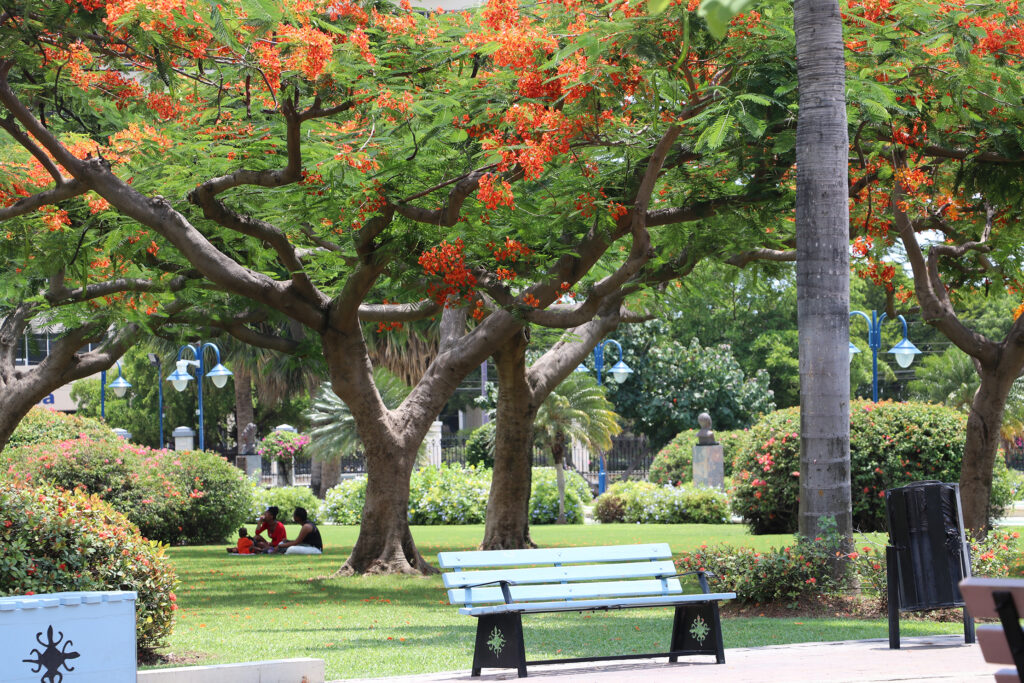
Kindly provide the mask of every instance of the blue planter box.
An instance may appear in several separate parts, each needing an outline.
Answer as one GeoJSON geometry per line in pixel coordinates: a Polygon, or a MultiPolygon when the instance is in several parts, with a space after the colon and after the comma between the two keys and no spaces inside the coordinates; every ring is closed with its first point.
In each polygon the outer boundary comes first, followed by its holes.
{"type": "Polygon", "coordinates": [[[68,592],[28,596],[0,597],[0,677],[4,682],[47,683],[118,683],[136,680],[135,592],[125,591],[98,592],[68,592]]]}

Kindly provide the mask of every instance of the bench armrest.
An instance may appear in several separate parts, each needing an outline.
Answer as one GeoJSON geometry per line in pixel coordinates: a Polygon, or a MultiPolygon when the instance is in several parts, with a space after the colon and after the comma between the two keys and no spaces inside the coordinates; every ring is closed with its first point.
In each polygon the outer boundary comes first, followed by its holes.
{"type": "Polygon", "coordinates": [[[514,582],[501,579],[484,583],[469,585],[457,585],[451,586],[448,588],[469,589],[499,584],[505,604],[511,604],[512,602],[511,594],[509,588],[509,587],[517,584],[514,582]]]}
{"type": "Polygon", "coordinates": [[[697,575],[700,586],[703,592],[707,593],[711,592],[706,577],[711,576],[717,578],[717,575],[712,572],[704,570],[695,570],[674,574],[675,575],[657,576],[656,578],[660,579],[686,576],[691,575],[697,575]]]}

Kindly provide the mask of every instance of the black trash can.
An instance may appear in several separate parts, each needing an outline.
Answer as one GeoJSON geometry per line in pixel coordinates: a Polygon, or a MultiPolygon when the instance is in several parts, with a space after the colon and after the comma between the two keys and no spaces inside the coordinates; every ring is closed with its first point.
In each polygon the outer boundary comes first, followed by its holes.
{"type": "MultiPolygon", "coordinates": [[[[965,537],[958,484],[935,481],[924,481],[885,491],[890,543],[887,549],[887,565],[890,647],[899,649],[899,611],[919,611],[965,606],[958,585],[961,579],[971,576],[969,546],[965,537]]],[[[974,622],[964,610],[965,642],[974,643],[974,622]]]]}

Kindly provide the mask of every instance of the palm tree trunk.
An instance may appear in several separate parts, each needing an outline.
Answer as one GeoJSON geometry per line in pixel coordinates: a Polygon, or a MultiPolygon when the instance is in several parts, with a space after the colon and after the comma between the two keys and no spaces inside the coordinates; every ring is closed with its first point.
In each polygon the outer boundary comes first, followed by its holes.
{"type": "Polygon", "coordinates": [[[845,69],[840,10],[836,0],[795,0],[794,8],[799,94],[799,114],[797,132],[797,188],[796,215],[799,353],[801,388],[801,448],[799,528],[801,535],[817,537],[823,518],[835,518],[842,536],[849,539],[852,533],[849,442],[849,395],[848,338],[849,292],[848,135],[845,108],[845,69]]]}
{"type": "Polygon", "coordinates": [[[513,549],[535,547],[529,535],[529,503],[532,473],[533,423],[539,407],[526,380],[526,357],[527,338],[525,334],[516,334],[493,355],[498,372],[499,386],[496,425],[494,470],[487,508],[484,538],[481,544],[482,550],[513,549]]]}
{"type": "Polygon", "coordinates": [[[250,424],[255,425],[255,414],[253,402],[252,377],[247,367],[243,364],[238,364],[234,372],[235,410],[237,441],[237,455],[248,455],[255,452],[255,428],[247,429],[250,424]]]}
{"type": "Polygon", "coordinates": [[[341,457],[323,461],[321,465],[321,473],[318,492],[318,497],[325,498],[327,491],[340,483],[341,465],[341,457]]]}
{"type": "Polygon", "coordinates": [[[565,443],[565,432],[558,432],[552,451],[552,455],[556,472],[556,481],[558,493],[558,515],[556,523],[561,524],[566,524],[565,507],[565,484],[564,465],[565,443]]]}

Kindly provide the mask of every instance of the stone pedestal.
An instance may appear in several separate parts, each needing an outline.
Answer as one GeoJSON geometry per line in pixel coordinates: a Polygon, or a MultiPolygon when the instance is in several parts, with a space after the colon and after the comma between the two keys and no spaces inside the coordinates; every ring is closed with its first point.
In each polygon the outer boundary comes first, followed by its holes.
{"type": "Polygon", "coordinates": [[[724,488],[724,447],[720,444],[701,444],[693,446],[693,480],[696,484],[720,489],[724,488]]]}

